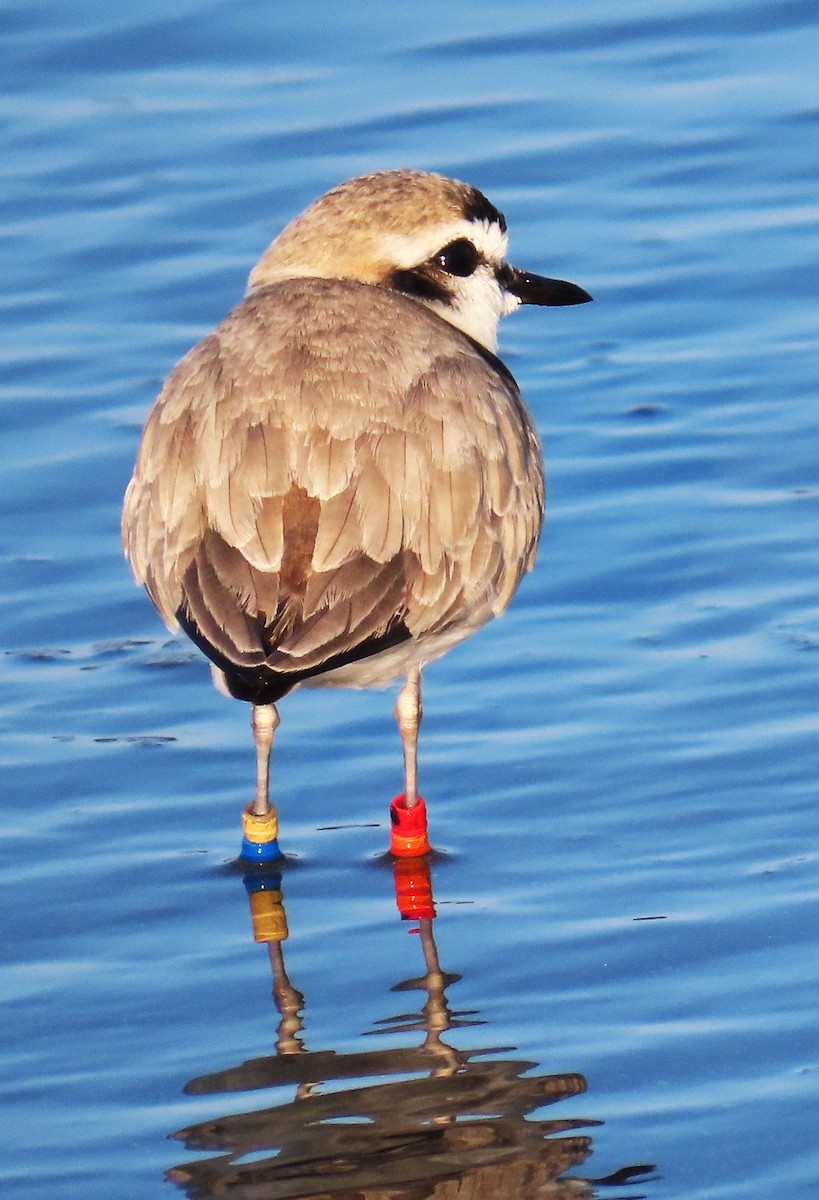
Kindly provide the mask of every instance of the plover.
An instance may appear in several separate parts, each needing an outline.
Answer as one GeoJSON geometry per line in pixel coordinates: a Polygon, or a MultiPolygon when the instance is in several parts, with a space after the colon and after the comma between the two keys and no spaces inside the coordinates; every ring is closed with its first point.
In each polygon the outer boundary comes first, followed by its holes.
{"type": "Polygon", "coordinates": [[[251,704],[257,755],[257,788],[247,816],[264,821],[269,813],[269,761],[280,699],[298,686],[370,687],[405,679],[395,707],[405,762],[405,790],[393,808],[410,813],[419,803],[416,767],[422,668],[507,608],[522,575],[534,564],[544,505],[543,465],[537,434],[513,376],[496,355],[498,320],[522,304],[557,306],[584,303],[592,298],[573,283],[535,275],[508,265],[506,219],[476,187],[418,170],[394,170],[349,179],[315,201],[273,241],[251,273],[246,297],[174,369],[149,415],[123,511],[123,542],[133,571],[172,631],[181,627],[210,660],[217,687],[251,704]]]}

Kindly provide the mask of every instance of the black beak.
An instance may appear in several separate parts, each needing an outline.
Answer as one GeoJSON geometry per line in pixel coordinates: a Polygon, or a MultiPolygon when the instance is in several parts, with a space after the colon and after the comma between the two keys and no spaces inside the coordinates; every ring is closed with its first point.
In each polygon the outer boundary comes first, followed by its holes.
{"type": "Polygon", "coordinates": [[[567,306],[585,303],[593,300],[592,296],[583,289],[571,282],[540,276],[506,265],[500,278],[502,284],[508,292],[518,297],[521,303],[542,306],[567,306]]]}

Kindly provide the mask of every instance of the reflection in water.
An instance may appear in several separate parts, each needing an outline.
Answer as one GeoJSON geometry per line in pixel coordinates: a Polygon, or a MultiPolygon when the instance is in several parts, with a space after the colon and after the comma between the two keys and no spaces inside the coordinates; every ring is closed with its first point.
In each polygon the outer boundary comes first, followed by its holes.
{"type": "Polygon", "coordinates": [[[537,1063],[506,1057],[513,1047],[490,1047],[464,1052],[443,1041],[445,1031],[482,1024],[472,1013],[451,1010],[446,989],[461,977],[441,971],[433,933],[434,908],[428,868],[421,859],[396,863],[396,898],[403,918],[417,920],[426,968],[423,976],[395,985],[393,992],[419,990],[427,994],[420,1012],[394,1016],[371,1033],[423,1032],[422,1044],[414,1047],[341,1054],[306,1050],[302,1038],[303,997],[288,980],[282,949],[287,930],[278,875],[247,876],[256,939],[268,944],[274,980],[273,994],[280,1016],[275,1053],[189,1082],[185,1092],[197,1096],[287,1087],[295,1090],[285,1102],[256,1111],[235,1113],[196,1124],[173,1134],[191,1150],[216,1152],[216,1156],[179,1165],[167,1173],[194,1200],[228,1196],[232,1200],[455,1200],[535,1200],[592,1197],[603,1184],[626,1184],[652,1167],[625,1168],[607,1180],[563,1179],[564,1173],[584,1162],[591,1150],[591,1137],[573,1132],[600,1122],[574,1119],[527,1120],[534,1111],[585,1091],[586,1082],[580,1074],[531,1075],[537,1063]]]}

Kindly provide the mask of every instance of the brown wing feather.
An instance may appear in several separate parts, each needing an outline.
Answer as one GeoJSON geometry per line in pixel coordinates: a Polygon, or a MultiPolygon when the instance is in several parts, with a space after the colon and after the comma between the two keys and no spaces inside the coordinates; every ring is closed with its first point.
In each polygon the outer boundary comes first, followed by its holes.
{"type": "Polygon", "coordinates": [[[122,527],[126,554],[168,624],[196,625],[201,645],[221,664],[297,673],[319,668],[325,660],[389,635],[400,624],[415,640],[463,623],[467,632],[472,614],[501,612],[534,557],[543,509],[542,465],[536,435],[510,375],[459,333],[415,302],[371,286],[313,279],[282,282],[245,300],[216,331],[192,350],[171,374],[148,420],[135,473],[126,496],[122,527]]]}

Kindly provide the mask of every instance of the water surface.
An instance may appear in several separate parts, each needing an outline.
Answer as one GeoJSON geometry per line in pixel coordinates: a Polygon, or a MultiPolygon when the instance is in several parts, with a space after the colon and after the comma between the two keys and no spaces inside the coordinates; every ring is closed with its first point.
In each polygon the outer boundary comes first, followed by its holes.
{"type": "Polygon", "coordinates": [[[815,1196],[819,1177],[817,981],[819,705],[817,328],[817,13],[809,3],[585,3],[316,4],[300,8],[147,0],[132,12],[85,0],[71,5],[2,3],[0,351],[4,452],[0,464],[3,748],[2,1001],[3,1194],[18,1200],[223,1195],[281,1198],[392,1188],[394,1196],[516,1195],[552,1180],[559,1195],[737,1200],[815,1196]],[[195,651],[169,637],[120,558],[117,521],[145,413],[170,366],[238,300],[249,268],[281,225],[333,182],[362,171],[401,165],[438,169],[478,184],[508,215],[514,263],[578,281],[596,297],[584,308],[519,313],[502,328],[501,352],[520,381],[546,444],[550,504],[539,562],[508,614],[427,672],[421,770],[438,854],[430,871],[438,917],[414,937],[396,909],[393,869],[384,861],[387,804],[401,783],[390,693],[299,693],[284,702],[273,771],[289,862],[267,891],[282,894],[289,934],[280,959],[253,940],[244,879],[231,865],[253,770],[247,708],[217,696],[195,651]]]}

